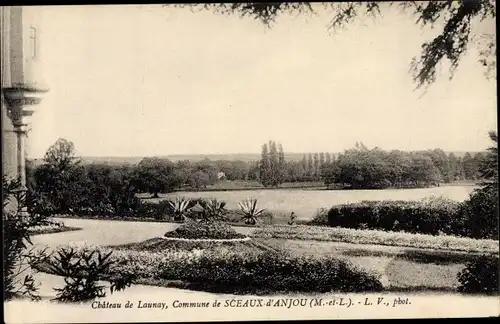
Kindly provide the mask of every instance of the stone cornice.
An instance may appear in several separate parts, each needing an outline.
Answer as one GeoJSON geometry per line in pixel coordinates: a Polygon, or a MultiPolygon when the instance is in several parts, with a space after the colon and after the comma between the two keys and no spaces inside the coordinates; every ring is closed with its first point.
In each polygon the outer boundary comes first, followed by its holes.
{"type": "Polygon", "coordinates": [[[13,85],[9,87],[5,87],[1,89],[7,107],[7,111],[9,116],[15,125],[26,125],[25,117],[29,117],[33,115],[33,106],[40,104],[45,93],[49,91],[48,89],[40,88],[31,85],[24,84],[20,85],[13,85]]]}

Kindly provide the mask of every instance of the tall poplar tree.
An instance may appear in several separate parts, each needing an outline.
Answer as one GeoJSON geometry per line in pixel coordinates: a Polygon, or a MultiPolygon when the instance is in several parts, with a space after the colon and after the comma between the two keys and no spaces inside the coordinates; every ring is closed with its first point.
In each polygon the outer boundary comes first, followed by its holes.
{"type": "Polygon", "coordinates": [[[280,143],[278,146],[278,173],[279,177],[278,179],[278,183],[281,184],[284,182],[285,178],[286,168],[284,152],[282,144],[280,143]]]}
{"type": "Polygon", "coordinates": [[[308,156],[307,174],[310,178],[311,177],[314,175],[314,169],[312,153],[309,153],[308,156]]]}
{"type": "Polygon", "coordinates": [[[270,184],[273,186],[277,186],[279,182],[278,167],[279,169],[279,157],[277,147],[275,142],[273,141],[269,141],[269,145],[270,175],[270,184]]]}
{"type": "Polygon", "coordinates": [[[317,179],[319,175],[319,153],[315,153],[314,156],[314,175],[315,179],[317,179]]]}
{"type": "Polygon", "coordinates": [[[327,152],[325,155],[325,163],[329,165],[330,163],[331,165],[331,157],[330,153],[327,152]]]}
{"type": "Polygon", "coordinates": [[[261,184],[265,186],[266,188],[270,183],[270,159],[268,151],[268,147],[267,144],[263,144],[262,147],[261,155],[261,159],[259,167],[260,171],[260,175],[259,177],[261,184]]]}

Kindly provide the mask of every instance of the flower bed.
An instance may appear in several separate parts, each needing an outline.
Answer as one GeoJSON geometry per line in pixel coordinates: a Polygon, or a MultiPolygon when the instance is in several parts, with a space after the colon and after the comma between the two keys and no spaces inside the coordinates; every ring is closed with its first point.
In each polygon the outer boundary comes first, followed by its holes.
{"type": "Polygon", "coordinates": [[[30,234],[34,236],[34,235],[51,234],[60,233],[64,232],[81,230],[81,228],[75,227],[66,226],[62,225],[64,226],[53,226],[41,227],[30,230],[30,234]]]}
{"type": "MultiPolygon", "coordinates": [[[[268,294],[294,292],[351,292],[380,291],[384,288],[375,276],[357,268],[347,261],[328,257],[293,256],[288,253],[256,250],[248,251],[240,251],[236,249],[229,248],[225,249],[196,250],[188,251],[169,251],[155,252],[124,250],[114,250],[112,257],[118,265],[116,269],[126,272],[131,272],[138,276],[138,283],[146,283],[156,285],[166,285],[170,282],[182,283],[182,287],[190,289],[221,293],[246,294],[268,294]]],[[[100,247],[101,252],[107,252],[112,249],[100,247]]]]}
{"type": "Polygon", "coordinates": [[[246,237],[245,235],[238,233],[230,226],[224,223],[220,222],[200,222],[188,220],[187,222],[179,227],[173,231],[167,232],[164,236],[167,238],[175,238],[197,240],[204,239],[225,240],[238,239],[242,239],[246,237]]]}
{"type": "Polygon", "coordinates": [[[237,242],[249,241],[252,239],[249,237],[240,238],[228,239],[188,239],[182,238],[168,237],[164,237],[161,239],[169,241],[177,241],[190,242],[194,241],[209,242],[228,242],[226,243],[237,242]]]}
{"type": "Polygon", "coordinates": [[[255,230],[250,237],[263,238],[290,239],[301,240],[333,241],[360,244],[372,244],[397,246],[454,251],[485,253],[499,253],[499,245],[498,241],[492,240],[479,240],[445,235],[437,236],[399,232],[388,232],[377,230],[361,230],[299,225],[295,226],[277,225],[255,230]]]}

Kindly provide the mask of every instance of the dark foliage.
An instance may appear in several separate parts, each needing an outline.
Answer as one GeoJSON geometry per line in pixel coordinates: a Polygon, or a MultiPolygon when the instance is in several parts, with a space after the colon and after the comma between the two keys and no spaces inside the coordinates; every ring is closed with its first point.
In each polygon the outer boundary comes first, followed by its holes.
{"type": "Polygon", "coordinates": [[[235,255],[228,259],[213,258],[205,255],[189,264],[178,265],[174,268],[170,265],[162,266],[163,271],[160,275],[161,279],[174,280],[181,280],[187,282],[190,289],[209,291],[217,293],[254,294],[289,292],[357,292],[380,291],[384,288],[381,283],[373,276],[355,268],[346,262],[341,260],[330,258],[317,259],[313,258],[289,256],[285,253],[266,252],[250,255],[235,255]]]}
{"type": "Polygon", "coordinates": [[[23,191],[19,191],[20,183],[17,179],[12,181],[3,176],[2,187],[3,209],[2,225],[3,229],[3,258],[4,264],[3,271],[4,293],[4,301],[11,299],[17,296],[26,296],[34,300],[39,300],[38,289],[31,272],[33,265],[44,260],[47,256],[45,250],[41,250],[27,249],[32,244],[31,240],[32,230],[42,226],[56,225],[45,217],[40,215],[35,214],[27,217],[22,213],[23,208],[26,207],[26,198],[23,191]]]}
{"type": "Polygon", "coordinates": [[[499,206],[498,187],[487,186],[476,190],[470,195],[469,199],[464,202],[461,207],[460,213],[457,219],[463,222],[463,231],[462,235],[474,238],[479,238],[498,239],[499,206]]]}
{"type": "Polygon", "coordinates": [[[218,222],[227,220],[226,215],[227,215],[226,202],[222,201],[218,201],[217,199],[213,199],[207,200],[201,199],[196,202],[202,208],[199,210],[195,210],[195,207],[190,213],[190,217],[197,220],[201,222],[218,222]]]}
{"type": "Polygon", "coordinates": [[[468,262],[465,269],[458,274],[458,279],[460,283],[459,290],[460,292],[469,293],[500,293],[499,278],[500,273],[499,268],[499,260],[498,256],[485,256],[476,257],[473,261],[468,262]]]}
{"type": "Polygon", "coordinates": [[[115,291],[122,291],[131,285],[134,279],[134,274],[117,270],[117,262],[111,258],[111,252],[104,255],[99,251],[77,251],[72,248],[64,248],[57,251],[54,256],[48,259],[44,264],[50,273],[64,277],[65,285],[63,288],[53,288],[57,293],[55,300],[63,302],[78,302],[91,300],[97,297],[106,297],[105,286],[99,283],[99,281],[109,281],[111,294],[115,291]]]}
{"type": "MultiPolygon", "coordinates": [[[[361,229],[376,229],[390,231],[403,231],[413,233],[427,234],[436,235],[440,233],[460,235],[463,228],[462,220],[458,217],[460,209],[459,203],[442,199],[437,199],[420,202],[404,201],[366,201],[359,203],[349,204],[334,206],[330,209],[327,215],[328,225],[348,228],[361,229]]],[[[316,222],[321,221],[316,218],[316,222]]]]}
{"type": "Polygon", "coordinates": [[[157,220],[172,220],[173,211],[171,206],[167,200],[162,200],[161,202],[155,203],[144,201],[140,202],[137,209],[134,213],[133,217],[146,218],[151,218],[157,220]]]}

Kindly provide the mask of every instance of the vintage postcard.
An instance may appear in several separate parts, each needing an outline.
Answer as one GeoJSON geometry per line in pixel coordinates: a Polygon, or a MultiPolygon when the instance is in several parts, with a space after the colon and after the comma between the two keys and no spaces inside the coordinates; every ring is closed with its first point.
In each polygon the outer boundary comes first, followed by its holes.
{"type": "Polygon", "coordinates": [[[498,167],[496,89],[496,3],[492,0],[384,2],[256,2],[160,5],[0,6],[4,267],[4,322],[9,323],[187,322],[206,321],[493,317],[500,315],[498,216],[498,167]]]}

